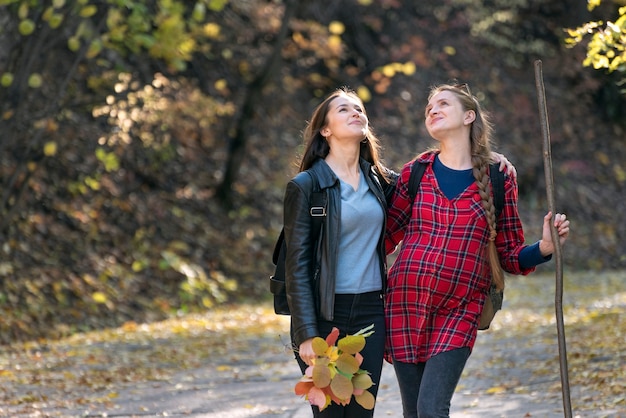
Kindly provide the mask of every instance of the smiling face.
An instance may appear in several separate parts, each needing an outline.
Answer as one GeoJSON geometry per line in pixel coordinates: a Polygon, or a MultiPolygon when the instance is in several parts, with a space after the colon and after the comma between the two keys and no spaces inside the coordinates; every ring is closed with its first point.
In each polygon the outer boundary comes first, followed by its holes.
{"type": "Polygon", "coordinates": [[[435,139],[439,140],[447,136],[457,133],[461,133],[468,129],[475,118],[475,112],[472,110],[466,110],[457,96],[452,91],[446,90],[441,90],[435,94],[430,98],[425,110],[425,125],[430,135],[435,139]]]}
{"type": "Polygon", "coordinates": [[[368,133],[368,119],[362,103],[358,98],[345,94],[341,94],[334,98],[329,105],[325,126],[320,130],[321,134],[329,140],[355,140],[360,141],[366,137],[368,133]]]}

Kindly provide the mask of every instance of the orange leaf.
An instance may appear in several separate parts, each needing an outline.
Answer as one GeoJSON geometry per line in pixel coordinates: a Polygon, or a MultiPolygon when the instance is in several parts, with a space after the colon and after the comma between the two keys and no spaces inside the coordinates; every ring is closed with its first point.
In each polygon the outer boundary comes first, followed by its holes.
{"type": "Polygon", "coordinates": [[[295,386],[294,391],[296,395],[302,396],[307,394],[314,385],[312,381],[299,381],[295,386]]]}
{"type": "Polygon", "coordinates": [[[326,341],[329,347],[330,346],[335,345],[339,335],[339,329],[335,327],[334,326],[331,332],[330,332],[326,338],[326,341]]]}

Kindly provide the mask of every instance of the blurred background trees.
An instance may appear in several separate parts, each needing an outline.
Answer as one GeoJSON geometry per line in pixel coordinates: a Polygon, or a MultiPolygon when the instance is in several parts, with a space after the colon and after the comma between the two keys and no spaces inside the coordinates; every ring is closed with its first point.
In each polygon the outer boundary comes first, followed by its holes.
{"type": "Polygon", "coordinates": [[[607,0],[590,12],[581,1],[497,0],[490,1],[456,0],[411,3],[391,0],[346,0],[327,2],[248,0],[51,0],[0,0],[0,286],[0,341],[60,335],[84,329],[115,325],[128,320],[147,321],[182,312],[209,308],[228,301],[266,298],[272,245],[282,222],[282,195],[286,182],[295,172],[302,131],[314,106],[334,88],[345,85],[357,90],[366,103],[370,119],[385,146],[384,158],[395,169],[429,145],[422,118],[425,97],[431,84],[453,80],[468,82],[495,119],[498,148],[518,167],[521,210],[529,241],[538,238],[546,204],[532,63],[543,59],[559,205],[574,222],[573,236],[564,254],[569,269],[625,269],[625,227],[614,215],[624,212],[626,106],[623,88],[624,6],[607,0]]]}

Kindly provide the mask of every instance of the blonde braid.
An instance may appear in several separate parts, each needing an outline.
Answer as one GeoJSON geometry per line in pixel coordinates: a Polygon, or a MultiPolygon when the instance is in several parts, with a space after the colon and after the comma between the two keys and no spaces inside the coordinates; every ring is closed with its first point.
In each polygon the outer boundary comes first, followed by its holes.
{"type": "Polygon", "coordinates": [[[491,183],[489,175],[489,164],[484,162],[482,158],[476,156],[472,157],[473,163],[473,174],[478,186],[482,205],[486,213],[490,231],[488,247],[488,254],[492,277],[492,281],[498,290],[504,290],[504,274],[500,262],[495,243],[495,239],[497,234],[495,205],[494,206],[491,190],[491,183]]]}
{"type": "Polygon", "coordinates": [[[441,91],[449,91],[456,95],[465,111],[475,111],[475,118],[470,127],[470,139],[473,171],[473,175],[477,183],[482,204],[487,216],[489,232],[488,254],[492,277],[492,282],[498,290],[504,290],[504,273],[501,266],[495,243],[497,232],[496,214],[491,189],[491,183],[489,175],[489,166],[491,155],[491,138],[493,129],[488,113],[482,110],[477,98],[471,94],[467,84],[446,84],[432,87],[428,100],[441,91]]]}

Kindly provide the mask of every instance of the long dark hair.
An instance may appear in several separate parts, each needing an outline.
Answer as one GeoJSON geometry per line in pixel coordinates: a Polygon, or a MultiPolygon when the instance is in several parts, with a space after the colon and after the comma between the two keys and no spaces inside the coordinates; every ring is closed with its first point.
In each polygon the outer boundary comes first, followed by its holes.
{"type": "MultiPolygon", "coordinates": [[[[323,102],[318,105],[314,111],[310,120],[305,129],[303,135],[305,146],[305,150],[299,165],[299,170],[303,171],[311,167],[316,160],[320,158],[324,158],[329,154],[330,148],[326,138],[323,137],[320,131],[327,123],[327,115],[332,101],[338,97],[345,96],[358,100],[361,104],[365,113],[365,108],[362,101],[356,93],[346,87],[342,87],[337,89],[325,98],[323,102]]],[[[383,166],[380,156],[381,144],[368,123],[368,130],[363,141],[360,144],[360,157],[366,160],[374,166],[378,173],[380,173],[387,182],[387,169],[383,166]]]]}

